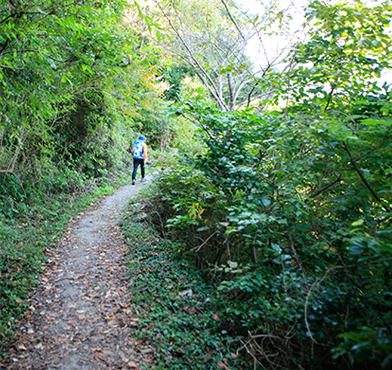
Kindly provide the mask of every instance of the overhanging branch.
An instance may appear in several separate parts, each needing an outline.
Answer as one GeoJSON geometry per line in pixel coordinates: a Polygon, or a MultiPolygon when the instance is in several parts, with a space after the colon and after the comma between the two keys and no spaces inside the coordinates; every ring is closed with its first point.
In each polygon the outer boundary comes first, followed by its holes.
{"type": "MultiPolygon", "coordinates": [[[[353,167],[359,176],[361,180],[376,200],[381,203],[382,201],[374,189],[373,189],[364,176],[362,172],[357,165],[355,160],[353,158],[346,142],[344,141],[343,140],[344,147],[350,158],[350,161],[353,167]]],[[[385,205],[382,205],[385,211],[390,212],[392,212],[391,208],[385,205]]]]}

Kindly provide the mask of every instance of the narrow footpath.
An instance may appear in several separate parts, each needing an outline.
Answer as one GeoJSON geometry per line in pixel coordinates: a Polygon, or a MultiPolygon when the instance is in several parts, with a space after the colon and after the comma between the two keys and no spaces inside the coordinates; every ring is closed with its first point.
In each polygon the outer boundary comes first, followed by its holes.
{"type": "Polygon", "coordinates": [[[57,246],[48,252],[49,259],[43,271],[40,282],[35,294],[29,301],[29,308],[25,313],[26,321],[17,334],[19,341],[10,348],[8,362],[4,364],[8,370],[53,370],[140,369],[144,364],[153,363],[153,348],[137,343],[134,338],[135,308],[130,305],[131,292],[128,287],[126,260],[127,247],[119,226],[122,214],[128,203],[129,198],[137,194],[144,184],[139,183],[135,186],[127,185],[122,187],[113,194],[94,204],[69,225],[68,229],[57,246]]]}

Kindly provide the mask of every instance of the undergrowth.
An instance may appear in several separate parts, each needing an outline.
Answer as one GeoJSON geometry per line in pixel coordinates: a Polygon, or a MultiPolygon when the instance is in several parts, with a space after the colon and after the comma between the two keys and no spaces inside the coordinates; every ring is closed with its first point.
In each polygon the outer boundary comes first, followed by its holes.
{"type": "Polygon", "coordinates": [[[224,318],[222,303],[213,287],[205,282],[199,272],[187,262],[180,259],[175,251],[180,248],[165,240],[158,238],[157,234],[148,223],[138,221],[135,217],[139,203],[135,206],[130,207],[124,220],[122,226],[130,248],[128,265],[129,265],[130,286],[133,296],[132,303],[140,312],[136,339],[150,342],[156,350],[155,356],[159,365],[154,369],[212,369],[221,368],[240,369],[248,367],[247,363],[239,358],[234,350],[230,350],[231,344],[241,339],[227,336],[227,326],[231,324],[224,318]]]}
{"type": "Polygon", "coordinates": [[[0,212],[0,339],[0,356],[5,355],[4,350],[6,345],[13,337],[15,329],[27,308],[27,299],[37,285],[42,266],[46,259],[45,251],[48,247],[52,247],[60,238],[70,220],[87,207],[102,196],[111,194],[115,188],[130,180],[129,175],[122,173],[118,173],[116,178],[101,182],[100,186],[78,194],[59,194],[48,197],[37,197],[35,201],[29,204],[24,203],[17,206],[21,211],[10,217],[0,212]]]}

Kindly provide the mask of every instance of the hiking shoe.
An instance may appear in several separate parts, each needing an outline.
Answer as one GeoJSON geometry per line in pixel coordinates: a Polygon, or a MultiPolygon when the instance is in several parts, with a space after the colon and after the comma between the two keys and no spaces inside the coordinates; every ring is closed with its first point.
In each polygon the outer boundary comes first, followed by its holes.
{"type": "Polygon", "coordinates": [[[146,178],[141,178],[143,179],[140,181],[145,182],[148,180],[146,178]]]}
{"type": "Polygon", "coordinates": [[[132,185],[135,185],[135,180],[132,180],[132,185]]]}

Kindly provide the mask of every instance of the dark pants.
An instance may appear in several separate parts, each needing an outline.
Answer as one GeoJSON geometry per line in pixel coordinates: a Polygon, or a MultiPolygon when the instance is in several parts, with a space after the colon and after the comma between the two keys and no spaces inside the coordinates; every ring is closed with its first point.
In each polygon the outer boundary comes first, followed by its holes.
{"type": "Polygon", "coordinates": [[[138,159],[134,158],[133,161],[133,167],[132,180],[135,180],[136,178],[138,167],[140,164],[141,168],[141,174],[143,179],[145,176],[145,164],[144,159],[138,159]]]}

